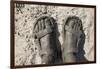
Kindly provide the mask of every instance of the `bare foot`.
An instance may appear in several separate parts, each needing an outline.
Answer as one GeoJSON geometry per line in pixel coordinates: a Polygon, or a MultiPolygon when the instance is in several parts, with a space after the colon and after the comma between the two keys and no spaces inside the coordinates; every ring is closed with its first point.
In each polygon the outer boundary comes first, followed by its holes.
{"type": "Polygon", "coordinates": [[[34,37],[37,41],[38,45],[40,49],[39,48],[40,52],[40,55],[42,60],[42,64],[50,64],[55,63],[55,62],[57,59],[57,53],[56,44],[54,43],[56,43],[54,39],[55,38],[54,35],[54,25],[52,21],[53,21],[51,17],[45,16],[41,16],[43,17],[40,17],[37,21],[34,26],[34,35],[35,33],[34,37]]]}
{"type": "Polygon", "coordinates": [[[76,59],[76,55],[75,54],[77,53],[78,49],[77,50],[78,46],[78,43],[80,39],[80,36],[82,33],[81,29],[82,25],[80,21],[81,21],[78,17],[72,16],[74,17],[69,17],[66,22],[64,26],[64,36],[63,49],[63,61],[69,63],[73,62],[77,62],[76,59]]]}

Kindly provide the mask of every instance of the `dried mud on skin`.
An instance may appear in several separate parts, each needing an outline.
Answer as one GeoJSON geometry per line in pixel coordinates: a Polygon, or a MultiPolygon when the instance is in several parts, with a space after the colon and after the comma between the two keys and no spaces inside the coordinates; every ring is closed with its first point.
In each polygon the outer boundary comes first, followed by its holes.
{"type": "Polygon", "coordinates": [[[82,20],[83,28],[86,38],[85,37],[85,42],[84,46],[85,54],[86,59],[90,61],[94,61],[94,16],[93,12],[94,14],[94,9],[92,8],[86,8],[72,7],[68,7],[52,6],[39,5],[21,4],[20,6],[16,4],[15,5],[15,10],[14,8],[15,14],[15,33],[14,31],[15,39],[15,65],[30,65],[39,64],[41,63],[41,59],[39,55],[37,46],[35,45],[34,40],[32,37],[33,31],[33,25],[36,19],[37,18],[42,15],[45,14],[49,16],[54,18],[55,19],[58,26],[59,36],[59,40],[62,46],[63,41],[62,34],[62,27],[67,18],[67,17],[72,16],[77,16],[82,20]]]}

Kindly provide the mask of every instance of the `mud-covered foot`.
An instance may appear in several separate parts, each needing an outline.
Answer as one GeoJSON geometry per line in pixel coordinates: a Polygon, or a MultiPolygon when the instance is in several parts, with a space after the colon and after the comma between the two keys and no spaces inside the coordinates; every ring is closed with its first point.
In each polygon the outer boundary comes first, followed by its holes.
{"type": "Polygon", "coordinates": [[[47,16],[43,16],[39,18],[38,18],[34,26],[34,30],[33,35],[34,33],[34,38],[35,38],[37,42],[39,47],[37,47],[41,49],[39,49],[40,51],[40,55],[42,60],[42,64],[50,64],[55,63],[56,58],[57,60],[57,56],[56,52],[57,54],[56,48],[56,44],[54,43],[56,43],[54,39],[55,38],[54,35],[54,27],[53,18],[47,16]]]}
{"type": "Polygon", "coordinates": [[[74,16],[70,17],[69,17],[66,22],[64,26],[64,36],[63,49],[63,61],[69,63],[77,62],[76,59],[76,54],[78,50],[77,51],[78,45],[78,43],[80,39],[80,35],[82,34],[82,28],[81,30],[82,26],[81,21],[78,17],[74,16]]]}

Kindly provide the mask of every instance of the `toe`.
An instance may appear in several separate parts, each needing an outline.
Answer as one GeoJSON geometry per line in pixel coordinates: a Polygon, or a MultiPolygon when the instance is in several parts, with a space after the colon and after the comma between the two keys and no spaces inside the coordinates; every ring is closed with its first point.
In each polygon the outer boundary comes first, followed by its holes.
{"type": "Polygon", "coordinates": [[[52,18],[50,18],[50,23],[53,28],[54,26],[54,19],[52,18]]]}
{"type": "Polygon", "coordinates": [[[38,32],[38,25],[36,24],[34,28],[34,31],[35,33],[38,32]]]}
{"type": "Polygon", "coordinates": [[[42,31],[45,27],[45,23],[44,19],[41,19],[41,23],[42,31]]]}
{"type": "Polygon", "coordinates": [[[76,30],[78,33],[79,28],[78,23],[76,23],[76,30]]]}
{"type": "Polygon", "coordinates": [[[41,23],[42,25],[41,21],[38,21],[39,32],[42,28],[42,26],[41,23]]]}
{"type": "Polygon", "coordinates": [[[37,22],[36,28],[36,32],[39,32],[39,24],[37,22]]]}
{"type": "Polygon", "coordinates": [[[45,22],[45,24],[46,28],[50,27],[50,22],[46,17],[45,22]]]}
{"type": "Polygon", "coordinates": [[[76,24],[74,24],[73,30],[76,30],[76,24]]]}

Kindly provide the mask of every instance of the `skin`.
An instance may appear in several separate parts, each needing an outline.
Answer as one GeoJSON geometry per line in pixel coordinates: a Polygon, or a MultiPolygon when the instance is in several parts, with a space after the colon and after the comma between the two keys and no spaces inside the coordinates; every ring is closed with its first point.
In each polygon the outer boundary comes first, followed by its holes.
{"type": "MultiPolygon", "coordinates": [[[[52,59],[53,52],[51,46],[52,46],[51,43],[52,45],[51,40],[53,40],[49,38],[51,37],[50,34],[45,35],[43,38],[40,39],[41,44],[41,48],[42,54],[41,53],[42,60],[42,62],[43,64],[47,64],[52,63],[53,57],[52,59]]],[[[42,24],[46,27],[43,29],[50,27],[49,23],[51,22],[46,20],[48,19],[44,19],[43,23],[41,20],[41,24],[42,24]]],[[[42,28],[43,28],[43,27],[42,26],[42,28]]]]}
{"type": "Polygon", "coordinates": [[[55,45],[56,42],[54,40],[55,36],[54,38],[53,34],[54,36],[53,32],[55,31],[53,31],[52,27],[53,23],[52,24],[49,18],[41,18],[37,23],[34,29],[34,31],[38,33],[39,32],[44,30],[48,28],[51,29],[52,29],[52,32],[46,35],[39,39],[39,41],[40,47],[39,45],[40,54],[42,61],[41,65],[42,64],[51,64],[55,63],[55,62],[57,58],[56,53],[57,53],[56,48],[56,43],[55,45]]]}
{"type": "Polygon", "coordinates": [[[77,24],[77,20],[73,19],[70,19],[66,25],[65,23],[65,27],[64,27],[65,31],[65,39],[63,44],[64,48],[63,52],[64,50],[63,55],[63,62],[72,63],[77,62],[76,58],[75,53],[77,53],[77,46],[80,34],[80,27],[78,23],[77,24]],[[65,29],[66,28],[67,26],[67,29],[65,29]]]}

